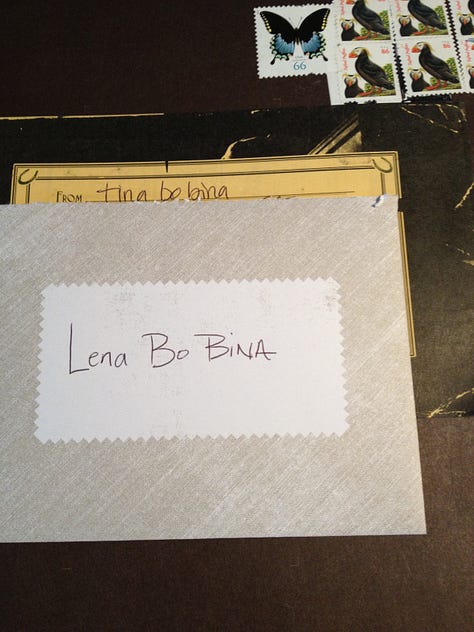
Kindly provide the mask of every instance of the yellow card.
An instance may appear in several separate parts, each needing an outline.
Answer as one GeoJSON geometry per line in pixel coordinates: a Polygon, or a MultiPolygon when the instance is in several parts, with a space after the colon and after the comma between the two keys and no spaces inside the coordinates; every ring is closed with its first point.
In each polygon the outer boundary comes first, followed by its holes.
{"type": "MultiPolygon", "coordinates": [[[[116,163],[15,164],[12,171],[11,204],[42,203],[120,202],[171,201],[176,199],[205,200],[254,199],[272,197],[363,197],[387,194],[402,196],[397,152],[361,152],[352,154],[318,155],[233,159],[116,163]]],[[[403,224],[403,217],[399,216],[409,324],[411,356],[416,355],[403,224]]]]}
{"type": "Polygon", "coordinates": [[[401,196],[398,160],[397,152],[372,152],[351,154],[258,158],[246,159],[124,163],[15,164],[12,172],[11,202],[16,204],[40,202],[51,203],[157,201],[170,201],[174,199],[235,199],[277,197],[357,197],[390,194],[401,196]]]}

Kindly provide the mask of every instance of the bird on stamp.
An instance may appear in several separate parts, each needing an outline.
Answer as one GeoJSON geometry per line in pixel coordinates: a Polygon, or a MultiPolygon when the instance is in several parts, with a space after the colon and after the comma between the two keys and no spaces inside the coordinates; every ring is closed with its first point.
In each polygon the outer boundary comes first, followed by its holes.
{"type": "Polygon", "coordinates": [[[367,32],[365,35],[359,35],[356,39],[372,39],[377,37],[377,35],[389,35],[389,31],[384,24],[380,15],[376,12],[366,6],[366,0],[346,0],[347,4],[354,5],[352,9],[352,14],[355,20],[365,28],[367,32]]]}
{"type": "Polygon", "coordinates": [[[367,49],[360,47],[353,49],[349,55],[350,58],[356,58],[355,66],[356,72],[372,87],[366,92],[358,96],[368,96],[374,92],[374,91],[379,94],[383,89],[391,91],[394,90],[394,85],[389,79],[384,69],[372,61],[369,57],[367,49]]]}
{"type": "Polygon", "coordinates": [[[431,46],[425,42],[419,42],[412,48],[412,52],[419,53],[419,63],[430,75],[436,79],[436,83],[425,89],[428,90],[433,90],[446,88],[448,83],[459,84],[459,79],[452,71],[448,64],[442,59],[433,54],[431,46]]]}

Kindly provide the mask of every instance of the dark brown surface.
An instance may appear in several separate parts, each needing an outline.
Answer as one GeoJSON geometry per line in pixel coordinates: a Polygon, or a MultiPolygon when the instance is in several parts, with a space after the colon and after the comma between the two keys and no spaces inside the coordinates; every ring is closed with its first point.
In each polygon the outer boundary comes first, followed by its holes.
{"type": "MultiPolygon", "coordinates": [[[[462,632],[472,629],[473,545],[472,419],[445,418],[418,422],[428,531],[428,536],[106,543],[1,545],[2,577],[0,628],[7,630],[197,630],[447,631],[462,632]]],[[[224,3],[144,2],[132,10],[123,2],[101,2],[70,5],[53,1],[46,3],[18,2],[2,8],[0,115],[76,114],[204,111],[316,105],[327,102],[327,92],[322,78],[257,80],[252,9],[256,2],[234,0],[224,3]]],[[[470,118],[473,114],[473,98],[466,99],[470,118]]]]}
{"type": "Polygon", "coordinates": [[[2,36],[0,40],[0,86],[0,115],[156,113],[162,112],[210,111],[254,108],[316,105],[327,101],[326,81],[321,77],[289,78],[275,81],[258,79],[255,50],[253,7],[260,5],[256,0],[196,3],[184,0],[131,3],[102,1],[74,4],[51,0],[46,3],[20,2],[2,6],[2,36]],[[5,86],[12,86],[15,90],[4,90],[5,86]]]}

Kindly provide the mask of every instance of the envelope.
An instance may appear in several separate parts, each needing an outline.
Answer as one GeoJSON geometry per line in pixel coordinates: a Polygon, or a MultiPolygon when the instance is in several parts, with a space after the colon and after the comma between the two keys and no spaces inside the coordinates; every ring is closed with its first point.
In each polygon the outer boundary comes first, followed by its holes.
{"type": "Polygon", "coordinates": [[[2,381],[0,536],[3,541],[126,540],[135,539],[310,536],[426,533],[406,316],[396,197],[378,198],[314,199],[110,204],[4,206],[0,213],[2,265],[1,329],[2,381]]]}

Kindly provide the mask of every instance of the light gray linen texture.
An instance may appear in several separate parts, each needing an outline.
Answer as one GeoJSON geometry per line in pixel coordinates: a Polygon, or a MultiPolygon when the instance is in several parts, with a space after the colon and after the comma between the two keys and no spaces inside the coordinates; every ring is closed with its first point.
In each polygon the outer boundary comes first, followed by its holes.
{"type": "Polygon", "coordinates": [[[388,198],[374,208],[374,198],[307,199],[213,202],[5,206],[0,209],[1,303],[0,540],[5,541],[44,541],[387,534],[426,533],[401,265],[396,198],[388,198]],[[285,436],[214,439],[173,439],[42,444],[34,437],[42,290],[49,284],[136,282],[304,278],[333,277],[340,285],[349,429],[341,437],[285,436]]]}

